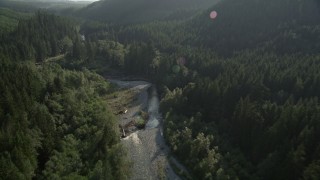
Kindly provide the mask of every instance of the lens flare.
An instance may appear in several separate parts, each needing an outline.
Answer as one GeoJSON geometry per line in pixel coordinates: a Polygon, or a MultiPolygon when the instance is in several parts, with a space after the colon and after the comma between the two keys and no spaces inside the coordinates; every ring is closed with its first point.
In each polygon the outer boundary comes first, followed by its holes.
{"type": "Polygon", "coordinates": [[[216,11],[212,11],[210,14],[210,18],[213,19],[215,19],[217,17],[218,13],[216,11]]]}

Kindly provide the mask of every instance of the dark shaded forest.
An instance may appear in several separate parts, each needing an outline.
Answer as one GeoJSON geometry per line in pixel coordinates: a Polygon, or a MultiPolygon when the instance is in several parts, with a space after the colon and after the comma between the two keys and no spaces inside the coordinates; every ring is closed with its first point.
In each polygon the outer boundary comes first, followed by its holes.
{"type": "Polygon", "coordinates": [[[45,58],[64,53],[69,58],[78,59],[77,48],[80,37],[76,30],[75,24],[70,24],[68,20],[40,11],[29,19],[20,21],[15,30],[2,36],[1,46],[0,72],[1,76],[0,85],[0,117],[1,121],[0,142],[0,177],[4,179],[119,179],[126,179],[130,169],[126,157],[126,152],[120,144],[118,125],[115,117],[108,109],[104,97],[113,91],[113,87],[100,76],[85,69],[77,71],[63,69],[58,64],[46,62],[45,58]]]}
{"type": "MultiPolygon", "coordinates": [[[[219,3],[209,10],[195,16],[191,20],[181,19],[168,20],[125,26],[110,26],[98,23],[84,24],[82,27],[87,39],[98,47],[103,38],[119,41],[122,45],[111,46],[104,51],[108,54],[116,49],[124,49],[124,58],[116,58],[125,73],[145,76],[158,85],[162,95],[161,110],[165,118],[165,136],[173,152],[191,171],[193,179],[317,179],[320,175],[320,145],[317,139],[320,126],[319,117],[319,53],[320,43],[319,18],[319,5],[317,1],[234,1],[230,0],[219,3]],[[211,10],[218,11],[218,16],[214,21],[208,17],[211,10]]],[[[110,59],[100,60],[110,65],[115,64],[110,59]]]]}
{"type": "Polygon", "coordinates": [[[133,24],[140,23],[144,23],[156,20],[163,20],[167,19],[170,20],[184,18],[189,18],[195,14],[200,12],[217,3],[220,0],[197,0],[199,1],[191,0],[164,0],[160,1],[154,0],[117,0],[119,1],[111,0],[104,0],[95,2],[75,12],[76,15],[93,20],[119,25],[133,24]]]}
{"type": "MultiPolygon", "coordinates": [[[[161,13],[143,18],[137,14],[130,19],[102,13],[114,2],[110,1],[94,3],[75,13],[85,19],[76,22],[39,11],[32,18],[19,22],[15,31],[10,31],[9,35],[2,35],[0,46],[1,57],[8,60],[2,62],[2,91],[8,93],[1,98],[2,107],[0,114],[5,120],[1,125],[1,152],[6,152],[1,157],[1,164],[12,164],[10,170],[1,165],[1,172],[18,172],[26,177],[104,177],[111,176],[116,179],[123,178],[119,173],[119,166],[113,163],[125,163],[125,158],[115,162],[124,153],[119,144],[115,120],[107,109],[92,108],[96,106],[106,107],[100,98],[113,89],[91,70],[102,74],[114,71],[146,78],[156,85],[161,95],[161,109],[164,119],[164,134],[174,156],[187,167],[191,175],[183,178],[193,179],[320,179],[320,108],[319,104],[320,82],[320,3],[315,0],[272,0],[268,1],[256,0],[226,0],[218,2],[209,9],[182,9],[172,5],[170,11],[155,8],[161,13]],[[58,65],[49,65],[37,66],[25,60],[46,64],[46,59],[58,55],[65,55],[58,65]],[[21,129],[21,133],[32,132],[30,136],[19,137],[19,131],[10,131],[17,123],[21,129]],[[209,13],[214,10],[219,14],[216,19],[209,19],[209,13]],[[32,164],[27,169],[20,163],[21,159],[29,159],[25,163],[32,164]],[[54,163],[61,164],[61,169],[52,169],[54,163]],[[66,161],[67,153],[72,153],[72,161],[66,161]],[[82,162],[73,167],[67,163],[82,162]],[[26,151],[14,150],[17,145],[17,149],[26,148],[26,151]],[[102,157],[105,152],[110,156],[102,157]],[[106,114],[102,119],[101,112],[106,114]],[[25,138],[20,141],[14,139],[25,138]],[[91,155],[95,158],[87,158],[91,155]]],[[[125,13],[134,14],[135,10],[126,6],[125,13]]],[[[122,5],[119,0],[117,7],[122,5]]]]}

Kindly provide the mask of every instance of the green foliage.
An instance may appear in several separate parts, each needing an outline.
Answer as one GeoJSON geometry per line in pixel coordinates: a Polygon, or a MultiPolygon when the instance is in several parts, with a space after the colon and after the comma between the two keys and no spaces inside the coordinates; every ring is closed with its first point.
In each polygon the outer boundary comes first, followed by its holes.
{"type": "Polygon", "coordinates": [[[24,20],[20,20],[16,29],[12,33],[8,34],[2,38],[0,45],[0,53],[4,55],[10,59],[19,61],[22,60],[32,60],[36,59],[37,62],[42,62],[48,57],[56,56],[62,54],[69,53],[76,58],[78,58],[80,53],[75,50],[82,51],[77,49],[75,49],[81,46],[72,46],[75,48],[71,48],[72,44],[78,45],[80,40],[80,36],[77,31],[74,23],[68,20],[47,13],[43,11],[37,11],[34,16],[28,19],[24,20]],[[70,43],[71,40],[74,43],[70,43]]]}
{"type": "Polygon", "coordinates": [[[0,145],[1,143],[0,176],[9,179],[29,179],[33,178],[48,179],[85,179],[97,177],[111,177],[115,179],[125,179],[129,171],[125,160],[126,155],[119,143],[119,134],[116,121],[111,112],[108,111],[106,103],[101,98],[106,93],[96,88],[103,86],[107,90],[109,85],[103,78],[86,70],[81,72],[63,70],[60,66],[53,64],[39,67],[29,64],[1,63],[1,72],[0,95],[1,128],[0,145]],[[109,168],[108,172],[99,169],[109,168]]]}
{"type": "MultiPolygon", "coordinates": [[[[161,87],[161,111],[165,115],[164,134],[173,152],[187,167],[196,179],[317,179],[319,175],[320,144],[317,139],[320,135],[319,110],[320,83],[319,64],[319,3],[314,0],[299,1],[273,0],[268,1],[256,0],[229,0],[221,1],[211,8],[197,14],[204,4],[191,0],[181,5],[181,1],[118,1],[108,0],[94,3],[76,14],[104,22],[85,22],[80,31],[86,37],[82,40],[74,24],[70,25],[65,19],[39,12],[28,21],[20,21],[17,30],[0,43],[0,58],[9,60],[34,59],[42,61],[47,57],[62,53],[67,55],[63,65],[68,68],[80,69],[84,66],[102,73],[109,68],[120,70],[127,74],[146,77],[161,87]],[[208,17],[211,10],[218,11],[218,17],[213,20],[208,17]],[[199,3],[199,7],[189,8],[195,3],[199,3]],[[115,25],[105,24],[105,22],[119,23],[115,25]]],[[[31,65],[16,65],[3,60],[2,65],[0,111],[1,126],[0,137],[0,171],[5,178],[21,179],[34,177],[47,178],[59,178],[126,179],[129,166],[124,164],[124,153],[119,143],[117,128],[112,116],[106,109],[100,97],[108,94],[110,86],[98,76],[86,70],[80,72],[63,70],[59,67],[46,66],[37,69],[31,65]]]]}
{"type": "Polygon", "coordinates": [[[83,8],[84,7],[91,3],[88,1],[69,1],[49,0],[3,0],[1,1],[0,2],[0,7],[2,7],[10,9],[21,12],[26,12],[31,13],[36,11],[40,9],[45,9],[51,12],[59,13],[64,14],[68,14],[72,13],[77,9],[83,8]]]}
{"type": "Polygon", "coordinates": [[[232,0],[224,0],[204,11],[195,14],[191,19],[183,20],[177,20],[179,15],[174,15],[164,21],[159,21],[141,24],[136,24],[119,28],[116,25],[117,37],[121,42],[151,42],[158,48],[163,49],[167,52],[171,53],[179,50],[179,47],[189,48],[187,46],[196,47],[201,47],[201,50],[207,49],[218,54],[229,57],[237,51],[260,48],[267,51],[271,51],[278,54],[303,53],[316,54],[319,47],[319,28],[318,19],[320,18],[319,7],[319,3],[315,0],[308,0],[304,1],[296,0],[291,1],[283,0],[273,0],[269,1],[255,0],[242,0],[238,1],[232,0]],[[218,17],[213,20],[208,17],[212,10],[218,11],[218,17]]]}
{"type": "Polygon", "coordinates": [[[7,33],[13,31],[17,26],[20,19],[26,19],[31,15],[27,13],[22,13],[18,12],[5,8],[0,8],[0,34],[3,33],[7,33]]]}
{"type": "Polygon", "coordinates": [[[206,8],[216,3],[216,1],[208,0],[164,0],[160,1],[152,0],[133,0],[135,1],[127,0],[106,0],[93,3],[77,12],[76,14],[86,18],[94,20],[98,20],[110,23],[125,24],[148,22],[155,20],[164,19],[169,16],[170,17],[179,15],[184,19],[190,17],[190,11],[194,13],[206,8]],[[179,10],[180,14],[176,12],[179,10]]]}
{"type": "MultiPolygon", "coordinates": [[[[226,0],[199,14],[190,20],[180,19],[178,14],[171,16],[164,21],[122,26],[113,26],[96,23],[83,29],[92,42],[104,40],[120,41],[126,48],[124,55],[124,64],[120,67],[124,72],[145,77],[158,84],[162,93],[161,110],[165,115],[164,134],[173,152],[188,168],[197,179],[310,179],[318,177],[319,143],[316,139],[319,135],[319,124],[317,120],[319,112],[319,52],[319,4],[314,0],[300,1],[273,0],[268,2],[258,0],[240,1],[226,0]],[[209,13],[213,10],[218,11],[218,17],[214,20],[209,19],[209,13]]],[[[95,9],[98,3],[87,8],[95,9]]]]}
{"type": "Polygon", "coordinates": [[[145,127],[146,123],[146,119],[145,121],[142,117],[138,117],[137,119],[136,117],[135,124],[136,126],[141,129],[145,127]]]}
{"type": "MultiPolygon", "coordinates": [[[[213,70],[209,75],[211,79],[201,77],[193,79],[194,83],[186,84],[183,89],[177,88],[171,91],[168,89],[164,90],[165,95],[161,102],[161,112],[168,112],[165,122],[166,136],[168,141],[176,155],[189,166],[198,177],[198,171],[205,169],[206,165],[201,163],[207,158],[196,153],[192,156],[187,152],[195,152],[192,145],[186,145],[193,138],[200,133],[216,137],[217,141],[207,141],[219,147],[220,163],[225,176],[237,177],[241,179],[256,178],[281,179],[289,177],[295,179],[303,175],[312,178],[313,174],[317,174],[317,167],[314,163],[320,158],[317,154],[319,143],[316,139],[320,127],[317,120],[319,112],[318,92],[317,73],[318,65],[314,64],[320,56],[277,56],[270,54],[262,54],[244,52],[229,59],[217,59],[210,61],[216,65],[205,64],[204,69],[199,68],[202,75],[207,67],[219,67],[219,76],[213,70]],[[241,158],[237,163],[240,167],[234,166],[233,159],[229,157],[228,150],[236,159],[239,153],[241,158]],[[188,164],[191,156],[193,160],[200,159],[199,161],[188,164]],[[231,152],[234,148],[239,148],[240,152],[231,152]],[[243,162],[247,162],[242,165],[238,164],[243,162]],[[254,169],[253,165],[258,165],[254,169]],[[201,167],[199,170],[195,167],[201,167]],[[192,128],[187,130],[184,128],[192,128]]],[[[216,173],[211,177],[217,177],[216,173]]]]}

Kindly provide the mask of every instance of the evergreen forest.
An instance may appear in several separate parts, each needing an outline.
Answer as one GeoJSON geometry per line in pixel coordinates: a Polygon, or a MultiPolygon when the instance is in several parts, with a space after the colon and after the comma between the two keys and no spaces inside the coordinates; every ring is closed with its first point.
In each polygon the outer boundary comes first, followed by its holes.
{"type": "Polygon", "coordinates": [[[77,6],[63,10],[51,10],[32,8],[25,12],[16,5],[8,2],[12,7],[0,7],[0,128],[0,178],[9,179],[130,179],[130,163],[126,157],[127,150],[121,145],[117,117],[112,113],[105,97],[117,90],[113,85],[102,76],[114,72],[146,79],[158,88],[160,99],[160,111],[164,120],[163,134],[172,154],[185,166],[189,173],[180,175],[182,179],[207,179],[274,180],[293,179],[316,180],[320,177],[320,1],[316,0],[198,0],[165,0],[161,1],[151,0],[101,0],[82,7],[77,6]],[[211,11],[218,13],[216,17],[210,18],[211,11]]]}

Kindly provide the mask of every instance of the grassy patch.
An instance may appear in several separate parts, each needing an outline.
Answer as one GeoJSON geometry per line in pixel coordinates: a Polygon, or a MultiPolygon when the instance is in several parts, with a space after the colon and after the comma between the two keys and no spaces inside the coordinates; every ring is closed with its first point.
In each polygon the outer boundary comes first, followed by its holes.
{"type": "Polygon", "coordinates": [[[114,114],[121,114],[121,112],[125,111],[135,99],[136,94],[133,90],[129,89],[123,89],[115,88],[114,86],[114,92],[106,96],[106,98],[108,105],[111,109],[114,114]]]}
{"type": "Polygon", "coordinates": [[[61,54],[53,57],[50,57],[46,59],[45,58],[45,62],[52,62],[62,60],[65,58],[65,54],[61,54]]]}

